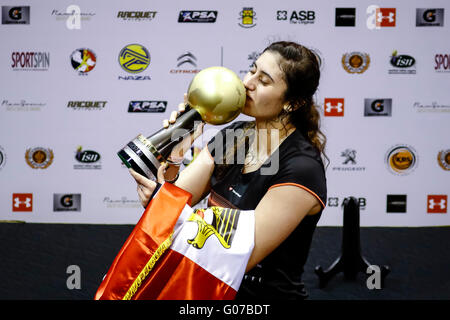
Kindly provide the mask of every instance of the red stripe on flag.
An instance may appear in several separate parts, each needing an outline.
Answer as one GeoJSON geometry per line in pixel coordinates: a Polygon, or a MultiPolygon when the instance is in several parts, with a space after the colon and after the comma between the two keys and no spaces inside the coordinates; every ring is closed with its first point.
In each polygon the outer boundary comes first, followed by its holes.
{"type": "Polygon", "coordinates": [[[133,299],[142,300],[215,300],[219,299],[232,300],[236,294],[235,290],[185,256],[173,250],[168,250],[142,284],[140,289],[133,297],[133,299]]]}

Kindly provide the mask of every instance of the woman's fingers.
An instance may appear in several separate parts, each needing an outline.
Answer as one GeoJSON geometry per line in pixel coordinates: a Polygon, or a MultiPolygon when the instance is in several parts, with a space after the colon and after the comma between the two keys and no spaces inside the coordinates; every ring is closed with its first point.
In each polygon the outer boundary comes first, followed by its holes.
{"type": "Polygon", "coordinates": [[[137,184],[137,192],[140,199],[141,203],[145,208],[148,203],[150,199],[150,198],[153,193],[157,183],[141,175],[132,169],[130,167],[129,171],[132,176],[135,180],[137,184]]]}
{"type": "Polygon", "coordinates": [[[157,180],[161,185],[165,180],[165,176],[164,178],[165,172],[168,166],[167,162],[165,162],[161,164],[162,165],[158,168],[157,175],[157,180]]]}

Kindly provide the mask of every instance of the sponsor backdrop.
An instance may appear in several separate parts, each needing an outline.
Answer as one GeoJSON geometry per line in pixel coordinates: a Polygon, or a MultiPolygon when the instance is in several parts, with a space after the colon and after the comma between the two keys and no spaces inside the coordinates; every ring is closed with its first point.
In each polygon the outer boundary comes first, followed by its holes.
{"type": "MultiPolygon", "coordinates": [[[[135,224],[143,211],[137,196],[135,183],[115,153],[140,133],[147,136],[159,129],[162,122],[182,100],[191,79],[201,69],[212,66],[226,66],[243,77],[262,49],[274,40],[294,40],[314,49],[321,61],[322,78],[315,100],[321,109],[323,129],[328,138],[327,153],[328,202],[319,225],[342,225],[342,200],[348,196],[358,197],[361,205],[361,226],[429,226],[450,224],[448,201],[450,182],[450,46],[448,42],[450,22],[448,1],[371,1],[265,1],[132,1],[122,2],[100,1],[21,1],[19,5],[12,1],[1,1],[0,102],[0,219],[44,223],[135,224]]],[[[204,136],[195,143],[201,148],[219,128],[207,124],[204,136]]]]}

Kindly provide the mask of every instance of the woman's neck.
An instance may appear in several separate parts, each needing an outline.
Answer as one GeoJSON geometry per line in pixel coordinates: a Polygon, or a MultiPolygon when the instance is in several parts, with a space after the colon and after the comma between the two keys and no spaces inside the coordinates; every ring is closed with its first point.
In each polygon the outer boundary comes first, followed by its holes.
{"type": "Polygon", "coordinates": [[[255,119],[255,135],[254,144],[257,148],[258,154],[263,155],[270,155],[281,143],[281,142],[295,130],[295,126],[289,122],[282,119],[271,120],[261,119],[255,119]]]}

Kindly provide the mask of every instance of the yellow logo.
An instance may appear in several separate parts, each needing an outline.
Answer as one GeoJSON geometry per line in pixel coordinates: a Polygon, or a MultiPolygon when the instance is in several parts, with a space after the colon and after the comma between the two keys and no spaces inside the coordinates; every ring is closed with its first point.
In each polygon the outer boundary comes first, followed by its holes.
{"type": "Polygon", "coordinates": [[[417,159],[416,152],[411,148],[413,147],[407,146],[402,145],[400,146],[396,146],[392,148],[388,151],[386,160],[389,168],[393,173],[400,174],[406,174],[411,172],[415,167],[417,163],[417,159]]]}
{"type": "Polygon", "coordinates": [[[349,73],[362,73],[368,69],[370,62],[370,58],[368,54],[364,53],[356,52],[350,52],[352,53],[344,54],[341,61],[344,69],[349,73]]]}
{"type": "Polygon", "coordinates": [[[448,150],[441,150],[438,154],[438,162],[441,168],[448,171],[449,169],[450,171],[450,149],[446,149],[448,150]]]}
{"type": "Polygon", "coordinates": [[[213,214],[213,219],[211,224],[208,224],[204,219],[204,215],[207,209],[198,209],[189,217],[188,221],[197,223],[198,229],[196,236],[187,242],[197,249],[202,249],[209,236],[215,235],[223,247],[227,249],[231,247],[232,242],[238,222],[240,210],[216,207],[209,208],[213,214]]]}
{"type": "Polygon", "coordinates": [[[124,47],[121,51],[119,55],[119,63],[122,68],[126,71],[130,73],[139,73],[143,71],[147,68],[150,63],[150,55],[147,49],[143,46],[139,44],[131,44],[124,47]]]}

